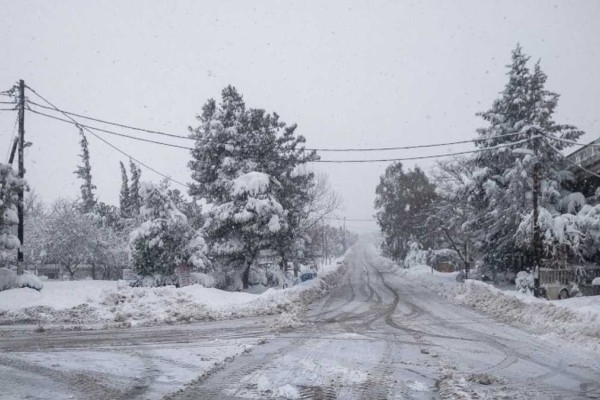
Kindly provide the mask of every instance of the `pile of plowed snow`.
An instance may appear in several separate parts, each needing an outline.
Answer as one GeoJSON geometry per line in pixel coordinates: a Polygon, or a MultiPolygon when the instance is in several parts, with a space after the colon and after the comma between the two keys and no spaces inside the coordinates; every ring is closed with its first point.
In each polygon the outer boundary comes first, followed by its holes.
{"type": "Polygon", "coordinates": [[[469,306],[506,323],[520,325],[534,330],[539,333],[546,334],[555,334],[567,339],[587,345],[600,351],[600,296],[592,297],[583,297],[557,301],[547,301],[514,291],[502,291],[489,284],[480,281],[468,280],[464,283],[455,282],[456,273],[447,273],[431,272],[431,268],[427,266],[418,266],[413,268],[399,270],[399,274],[409,280],[424,284],[438,294],[457,304],[469,306]]]}
{"type": "Polygon", "coordinates": [[[327,290],[341,282],[343,264],[327,266],[316,278],[286,289],[269,289],[260,294],[254,294],[242,292],[230,292],[194,285],[179,289],[174,287],[144,288],[131,288],[124,282],[96,281],[46,282],[44,289],[39,293],[30,289],[14,289],[0,293],[0,324],[36,323],[45,324],[116,324],[136,325],[167,324],[227,319],[264,315],[282,314],[281,326],[292,326],[297,324],[297,314],[304,309],[305,305],[324,294],[327,290]]]}

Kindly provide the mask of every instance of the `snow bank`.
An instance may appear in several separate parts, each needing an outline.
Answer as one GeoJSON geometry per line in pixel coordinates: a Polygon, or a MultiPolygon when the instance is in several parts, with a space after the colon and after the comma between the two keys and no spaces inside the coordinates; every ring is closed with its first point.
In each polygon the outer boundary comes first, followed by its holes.
{"type": "Polygon", "coordinates": [[[409,280],[424,284],[431,289],[454,303],[469,306],[506,323],[519,325],[546,334],[555,334],[572,341],[584,344],[596,350],[600,350],[600,296],[575,298],[557,301],[547,301],[514,291],[501,291],[493,286],[480,281],[468,280],[463,284],[456,282],[455,277],[457,273],[440,273],[435,271],[432,275],[431,267],[426,266],[420,266],[407,270],[399,270],[399,274],[409,280]]]}
{"type": "Polygon", "coordinates": [[[17,275],[16,272],[6,268],[0,268],[0,291],[9,290],[7,289],[26,288],[34,289],[40,291],[43,287],[41,280],[36,276],[32,274],[28,271],[25,271],[23,275],[17,275]]]}
{"type": "Polygon", "coordinates": [[[311,302],[341,281],[342,268],[340,264],[327,266],[316,279],[304,282],[287,289],[269,289],[260,294],[254,294],[243,292],[230,292],[194,285],[179,289],[171,286],[149,288],[141,287],[131,288],[123,281],[91,281],[47,282],[46,287],[42,292],[20,289],[0,293],[0,324],[29,323],[60,323],[75,324],[98,323],[119,323],[135,325],[168,324],[247,317],[253,316],[281,314],[278,325],[282,327],[295,326],[299,324],[297,315],[311,302]]]}

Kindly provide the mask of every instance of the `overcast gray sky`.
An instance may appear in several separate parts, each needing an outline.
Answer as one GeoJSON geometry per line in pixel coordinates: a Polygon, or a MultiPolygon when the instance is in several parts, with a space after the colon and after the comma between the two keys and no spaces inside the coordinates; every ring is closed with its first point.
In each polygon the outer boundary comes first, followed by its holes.
{"type": "MultiPolygon", "coordinates": [[[[63,109],[142,127],[185,135],[207,98],[219,96],[221,88],[232,83],[244,96],[248,105],[278,112],[286,123],[296,122],[311,147],[369,147],[418,144],[471,139],[482,122],[473,114],[488,108],[505,83],[505,66],[517,41],[533,59],[541,58],[548,80],[548,88],[561,94],[556,120],[577,125],[586,131],[585,142],[600,136],[600,1],[313,1],[293,2],[271,1],[3,1],[0,15],[0,40],[3,59],[0,71],[0,90],[8,89],[19,78],[63,109]]],[[[79,183],[73,174],[79,150],[76,128],[26,113],[26,138],[35,144],[26,152],[27,178],[31,187],[47,199],[78,196],[79,183]]],[[[360,219],[372,217],[375,185],[387,164],[329,164],[316,167],[328,173],[333,186],[345,199],[341,215],[360,219]]],[[[189,182],[188,152],[107,136],[107,140],[179,181],[189,182]]],[[[127,159],[93,137],[89,137],[93,172],[100,200],[117,204],[120,181],[118,161],[127,159]]],[[[415,156],[471,148],[457,146],[445,149],[363,154],[322,154],[323,159],[415,156]]],[[[0,111],[0,144],[7,149],[16,114],[0,111]]],[[[358,232],[376,228],[375,223],[354,222],[347,225],[358,232]]],[[[159,177],[145,170],[144,178],[159,181],[159,177]]],[[[422,162],[425,169],[433,162],[422,162]]]]}

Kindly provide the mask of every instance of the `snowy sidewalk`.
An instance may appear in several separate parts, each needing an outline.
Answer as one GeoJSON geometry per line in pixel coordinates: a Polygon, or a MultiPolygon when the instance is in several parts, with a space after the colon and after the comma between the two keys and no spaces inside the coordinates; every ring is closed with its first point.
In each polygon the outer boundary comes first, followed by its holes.
{"type": "Polygon", "coordinates": [[[468,280],[464,283],[460,283],[455,280],[456,273],[440,273],[432,270],[429,266],[422,265],[407,269],[398,269],[397,274],[406,279],[424,286],[454,303],[468,306],[504,322],[532,330],[536,333],[544,335],[556,335],[585,346],[596,351],[600,351],[600,297],[582,297],[563,300],[549,301],[537,298],[514,291],[503,291],[481,281],[468,280]]]}
{"type": "Polygon", "coordinates": [[[144,288],[131,288],[122,281],[97,281],[45,282],[44,289],[40,292],[29,289],[14,289],[0,292],[0,325],[17,324],[71,324],[84,325],[99,324],[103,327],[169,324],[248,317],[262,315],[281,314],[281,326],[293,326],[297,324],[296,316],[310,300],[320,296],[330,287],[334,285],[341,270],[341,265],[327,265],[316,279],[301,283],[288,289],[269,289],[259,295],[243,292],[231,292],[194,285],[178,289],[174,287],[144,288]]]}

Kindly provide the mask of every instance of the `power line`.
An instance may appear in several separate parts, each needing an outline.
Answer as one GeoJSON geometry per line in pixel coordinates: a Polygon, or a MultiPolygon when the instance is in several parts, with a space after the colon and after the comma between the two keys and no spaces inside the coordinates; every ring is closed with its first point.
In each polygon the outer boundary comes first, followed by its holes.
{"type": "MultiPolygon", "coordinates": [[[[365,152],[382,151],[405,150],[424,148],[441,147],[461,144],[474,143],[481,143],[493,139],[518,135],[523,134],[520,132],[515,132],[494,136],[489,138],[475,139],[441,143],[418,145],[401,146],[368,148],[304,148],[308,151],[331,152],[365,152]]],[[[103,119],[87,116],[82,114],[64,110],[59,110],[34,102],[30,100],[29,103],[42,108],[54,111],[58,111],[65,114],[119,127],[138,131],[148,133],[195,141],[195,139],[189,136],[179,135],[160,131],[137,127],[121,123],[113,122],[103,119]]],[[[98,128],[90,128],[92,129],[101,130],[98,128]]]]}
{"type": "Polygon", "coordinates": [[[58,117],[41,112],[30,108],[28,110],[36,114],[60,121],[74,125],[80,127],[84,127],[93,130],[113,135],[127,138],[140,141],[156,144],[189,150],[193,150],[193,147],[184,146],[162,142],[133,136],[116,132],[95,127],[68,120],[58,117]]]}
{"type": "MultiPolygon", "coordinates": [[[[532,140],[530,139],[508,143],[491,147],[472,150],[459,152],[422,156],[408,157],[388,159],[362,160],[314,160],[308,162],[321,163],[367,163],[384,162],[405,161],[446,157],[460,155],[483,152],[489,150],[505,147],[513,146],[517,144],[526,142],[532,140]]],[[[160,145],[188,150],[193,150],[192,147],[177,145],[138,137],[120,133],[87,125],[79,123],[66,113],[64,113],[68,120],[51,115],[29,108],[30,111],[39,115],[74,125],[88,130],[92,130],[131,139],[160,145]]],[[[434,147],[440,145],[424,145],[420,147],[434,147]]],[[[58,107],[55,111],[62,112],[58,107]]],[[[417,148],[420,146],[414,146],[410,148],[417,148]]],[[[474,142],[472,140],[464,142],[474,142]]],[[[509,135],[515,135],[514,133],[509,135]]],[[[29,89],[33,91],[30,87],[29,89]]]]}
{"type": "Polygon", "coordinates": [[[324,217],[324,219],[334,220],[337,221],[341,221],[358,222],[376,222],[377,220],[373,218],[371,219],[351,218],[345,218],[328,217],[324,217]]]}
{"type": "MultiPolygon", "coordinates": [[[[136,127],[119,123],[109,121],[97,118],[91,117],[76,113],[68,111],[60,110],[61,113],[78,117],[106,124],[134,130],[154,134],[161,135],[169,137],[192,140],[196,140],[187,136],[179,135],[153,130],[136,127]]],[[[29,103],[42,108],[51,110],[56,111],[50,107],[45,106],[29,100],[29,103]]]]}
{"type": "Polygon", "coordinates": [[[498,138],[519,135],[523,133],[519,132],[516,132],[514,133],[502,134],[488,138],[478,139],[473,139],[458,141],[441,143],[418,145],[388,147],[368,148],[307,148],[306,150],[312,151],[331,152],[363,152],[380,151],[403,150],[449,146],[458,144],[477,143],[483,142],[498,138]]]}
{"type": "Polygon", "coordinates": [[[586,144],[573,141],[567,139],[559,138],[547,135],[547,134],[542,133],[542,134],[545,138],[570,144],[577,145],[583,147],[588,147],[586,146],[593,147],[600,147],[600,144],[595,144],[594,142],[586,144]]]}
{"type": "Polygon", "coordinates": [[[522,140],[496,146],[466,151],[442,154],[438,154],[425,156],[420,156],[399,158],[387,159],[358,160],[315,160],[310,162],[319,163],[365,163],[386,162],[405,161],[427,159],[448,157],[451,156],[462,155],[474,153],[478,153],[501,148],[513,146],[531,141],[534,137],[522,140]]]}
{"type": "MultiPolygon", "coordinates": [[[[556,153],[559,155],[568,162],[589,174],[596,177],[600,178],[600,175],[594,172],[583,167],[579,164],[573,161],[563,154],[546,140],[548,137],[544,135],[546,138],[543,139],[546,144],[556,153]]],[[[555,139],[557,138],[553,138],[551,139],[555,139]]]]}
{"type": "MultiPolygon", "coordinates": [[[[137,159],[132,156],[109,142],[92,131],[85,126],[81,126],[78,122],[68,115],[64,114],[67,118],[73,121],[76,125],[83,129],[115,150],[148,169],[149,170],[165,178],[166,179],[186,188],[189,186],[172,178],[160,172],[137,159]]],[[[46,99],[29,86],[26,87],[45,102],[56,110],[56,111],[61,112],[61,110],[48,100],[46,99]]]]}

